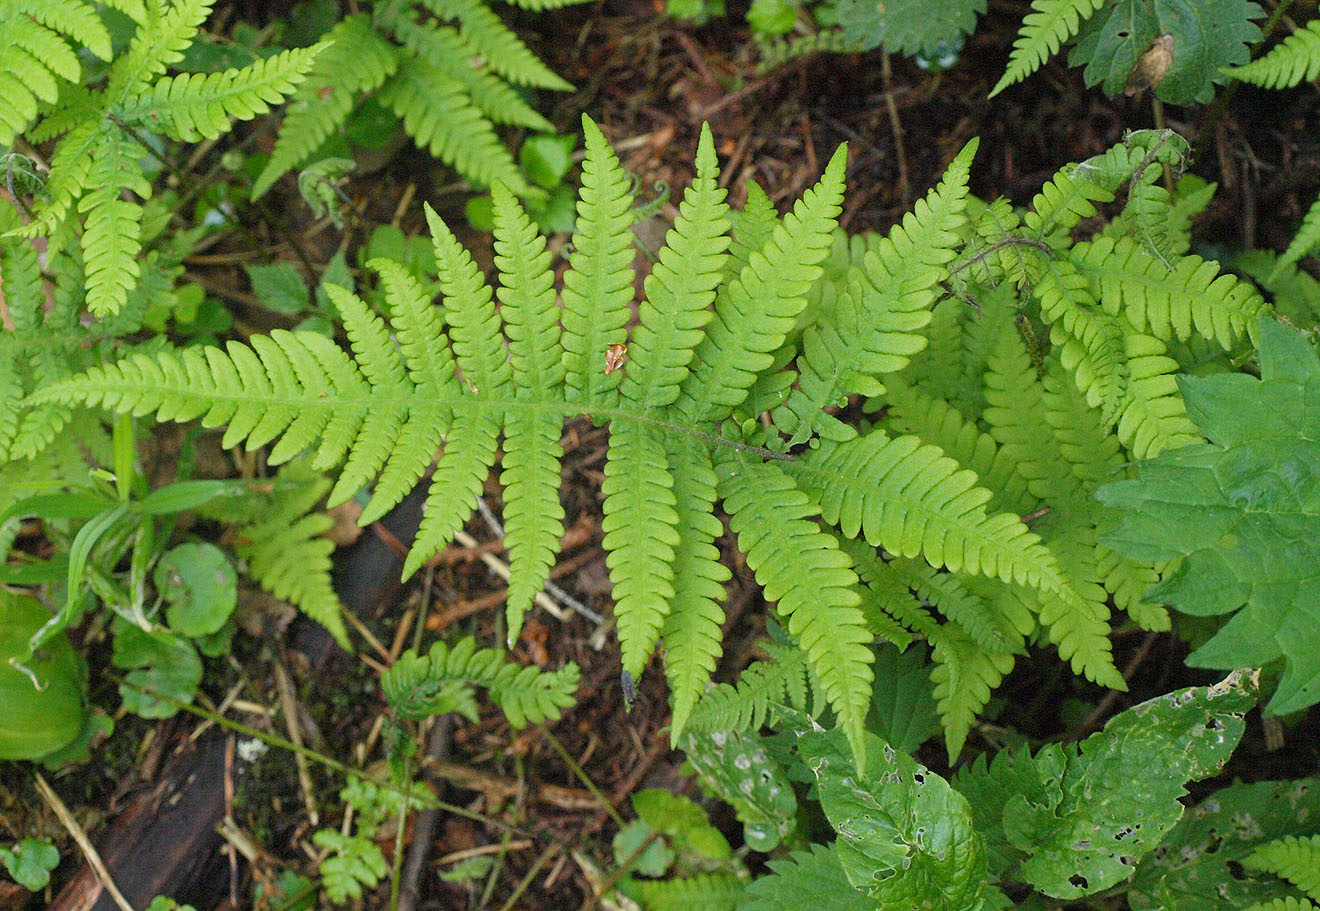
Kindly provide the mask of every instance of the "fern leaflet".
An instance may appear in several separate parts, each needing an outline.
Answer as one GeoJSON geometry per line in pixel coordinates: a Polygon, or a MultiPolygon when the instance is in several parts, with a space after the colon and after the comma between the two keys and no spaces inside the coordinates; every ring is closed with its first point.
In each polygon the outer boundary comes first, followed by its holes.
{"type": "Polygon", "coordinates": [[[547,672],[509,662],[501,650],[477,648],[475,640],[469,635],[451,646],[443,642],[434,643],[427,654],[421,656],[410,648],[381,676],[381,687],[387,701],[400,718],[418,719],[455,710],[462,711],[475,723],[475,703],[471,697],[471,686],[481,686],[488,689],[492,700],[504,713],[513,727],[520,729],[528,725],[557,720],[565,709],[573,704],[580,677],[577,665],[570,662],[557,671],[547,672]]]}
{"type": "Polygon", "coordinates": [[[1015,41],[1006,71],[991,91],[989,97],[993,97],[1009,86],[1028,77],[1042,65],[1046,59],[1056,53],[1064,42],[1076,35],[1081,24],[1103,5],[1104,0],[1032,0],[1032,10],[1024,19],[1019,36],[1015,41]]]}
{"type": "Polygon", "coordinates": [[[1261,58],[1241,66],[1225,68],[1223,72],[1240,80],[1265,88],[1275,89],[1290,88],[1305,82],[1314,81],[1320,74],[1320,17],[1310,21],[1261,58]]]}

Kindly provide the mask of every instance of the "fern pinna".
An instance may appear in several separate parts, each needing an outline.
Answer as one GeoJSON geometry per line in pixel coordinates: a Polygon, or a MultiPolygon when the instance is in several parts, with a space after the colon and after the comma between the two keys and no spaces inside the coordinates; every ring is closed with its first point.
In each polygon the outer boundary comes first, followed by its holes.
{"type": "Polygon", "coordinates": [[[708,129],[702,132],[694,181],[649,277],[632,334],[631,183],[598,128],[588,120],[577,233],[558,308],[549,254],[512,192],[497,184],[493,193],[499,290],[494,292],[444,223],[429,211],[443,307],[435,308],[417,281],[393,261],[374,261],[392,314],[387,325],[347,288],[330,290],[343,319],[352,354],[314,332],[277,332],[240,344],[133,356],[41,390],[33,402],[83,402],[156,418],[227,426],[223,445],[272,446],[273,464],[312,448],[314,468],[344,463],[330,501],[341,502],[376,480],[362,522],[371,523],[402,498],[443,446],[419,534],[404,568],[410,575],[447,544],[471,512],[503,440],[502,475],[512,568],[508,617],[511,640],[549,571],[562,529],[558,441],[564,417],[584,413],[611,426],[604,485],[604,539],[626,672],[638,678],[661,637],[674,701],[674,737],[680,733],[717,663],[726,569],[719,561],[714,503],[721,498],[740,547],[853,745],[860,750],[877,633],[905,642],[911,637],[868,600],[881,548],[896,558],[951,569],[967,579],[994,579],[1062,616],[1049,625],[1078,668],[1100,682],[1121,686],[1097,623],[1074,636],[1075,617],[1094,619],[1060,559],[965,468],[933,445],[878,429],[862,432],[827,412],[850,395],[883,393],[882,375],[901,369],[927,343],[921,333],[973,226],[968,220],[966,183],[974,142],[954,160],[945,178],[903,223],[848,269],[839,292],[821,297],[816,286],[831,251],[843,191],[846,151],[837,151],[820,179],[781,220],[759,201],[732,226],[708,129]],[[768,410],[777,418],[768,428],[750,418],[768,410]],[[799,326],[810,301],[815,318],[799,326]]]}
{"type": "MultiPolygon", "coordinates": [[[[215,138],[232,129],[231,118],[248,121],[283,100],[300,83],[325,45],[287,51],[242,67],[211,73],[165,74],[182,62],[215,0],[119,0],[111,5],[131,18],[135,31],[127,49],[110,64],[104,85],[94,89],[79,81],[47,85],[29,54],[5,52],[5,78],[17,77],[46,88],[38,90],[40,119],[25,136],[32,143],[56,139],[45,190],[36,201],[31,222],[10,232],[26,237],[54,234],[60,241],[80,231],[89,309],[98,317],[119,312],[143,276],[138,257],[142,248],[143,202],[152,196],[152,185],[144,178],[140,158],[154,155],[153,137],[185,141],[215,138]]],[[[67,80],[80,78],[72,53],[52,29],[61,29],[101,57],[109,44],[96,10],[75,0],[46,3],[18,3],[15,10],[6,10],[19,34],[41,35],[40,47],[55,61],[66,61],[57,72],[67,80]]]]}
{"type": "MultiPolygon", "coordinates": [[[[482,0],[385,0],[372,4],[369,12],[355,12],[332,27],[321,40],[330,44],[289,104],[272,156],[254,184],[254,196],[262,196],[282,175],[311,161],[326,140],[343,126],[362,95],[371,94],[400,118],[407,133],[423,148],[481,186],[498,180],[523,198],[539,196],[543,191],[528,182],[495,130],[501,123],[549,132],[553,126],[525,100],[516,87],[562,91],[573,87],[539,60],[482,0]]],[[[512,0],[520,7],[537,10],[568,5],[584,0],[512,0]]]]}

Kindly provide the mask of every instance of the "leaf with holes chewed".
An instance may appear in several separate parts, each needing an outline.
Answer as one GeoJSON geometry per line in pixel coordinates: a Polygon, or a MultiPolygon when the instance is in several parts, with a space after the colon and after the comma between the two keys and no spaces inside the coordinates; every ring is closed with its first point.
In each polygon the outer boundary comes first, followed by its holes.
{"type": "Polygon", "coordinates": [[[1242,862],[1259,846],[1288,835],[1320,834],[1320,778],[1309,778],[1286,781],[1239,782],[1217,791],[1186,812],[1181,822],[1171,830],[1158,848],[1139,867],[1126,896],[1133,911],[1237,911],[1249,905],[1292,894],[1292,889],[1275,876],[1245,867],[1242,862]]]}
{"type": "Polygon", "coordinates": [[[1001,752],[992,763],[978,761],[955,777],[954,785],[970,801],[978,830],[987,836],[991,872],[1003,879],[1026,882],[1053,898],[1073,899],[1108,889],[1131,877],[1140,858],[1153,851],[1182,816],[1186,783],[1218,774],[1244,731],[1243,715],[1256,703],[1257,676],[1236,671],[1218,685],[1183,689],[1142,703],[1115,716],[1099,731],[1077,745],[1049,744],[1033,756],[1025,749],[1001,752]]]}
{"type": "Polygon", "coordinates": [[[769,852],[794,833],[797,814],[797,799],[786,772],[775,758],[770,756],[757,734],[733,732],[686,733],[680,741],[688,762],[697,774],[703,790],[732,806],[738,818],[744,825],[744,841],[753,850],[769,852]]]}
{"type": "Polygon", "coordinates": [[[802,733],[797,743],[805,760],[817,779],[822,807],[838,834],[835,846],[848,881],[876,901],[881,908],[920,908],[935,911],[964,911],[980,907],[988,886],[985,847],[973,826],[972,812],[966,799],[942,778],[869,732],[865,776],[859,774],[844,736],[839,731],[802,733]]]}

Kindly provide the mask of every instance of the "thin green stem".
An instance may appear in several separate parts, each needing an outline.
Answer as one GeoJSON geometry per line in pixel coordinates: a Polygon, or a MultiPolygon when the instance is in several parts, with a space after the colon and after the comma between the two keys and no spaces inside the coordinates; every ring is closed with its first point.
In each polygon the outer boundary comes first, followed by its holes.
{"type": "Polygon", "coordinates": [[[106,672],[106,677],[121,686],[129,688],[167,703],[177,708],[239,734],[257,739],[269,745],[303,756],[347,777],[357,778],[407,798],[419,799],[419,806],[428,809],[438,809],[527,837],[529,833],[501,821],[434,798],[422,801],[419,796],[392,782],[380,780],[317,751],[218,714],[196,705],[185,703],[169,695],[130,682],[113,673],[106,672]]]}
{"type": "Polygon", "coordinates": [[[611,803],[553,734],[546,727],[542,726],[541,731],[553,747],[589,792],[596,798],[603,808],[621,828],[626,822],[611,803]]]}

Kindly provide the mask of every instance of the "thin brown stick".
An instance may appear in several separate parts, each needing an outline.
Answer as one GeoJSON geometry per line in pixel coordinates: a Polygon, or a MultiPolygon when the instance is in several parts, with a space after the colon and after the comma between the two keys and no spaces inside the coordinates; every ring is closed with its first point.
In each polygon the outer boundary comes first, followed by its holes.
{"type": "Polygon", "coordinates": [[[39,793],[74,840],[82,851],[89,866],[117,906],[123,911],[135,911],[116,885],[108,869],[84,830],[78,823],[62,800],[49,785],[39,772],[34,771],[34,783],[39,793]]]}

